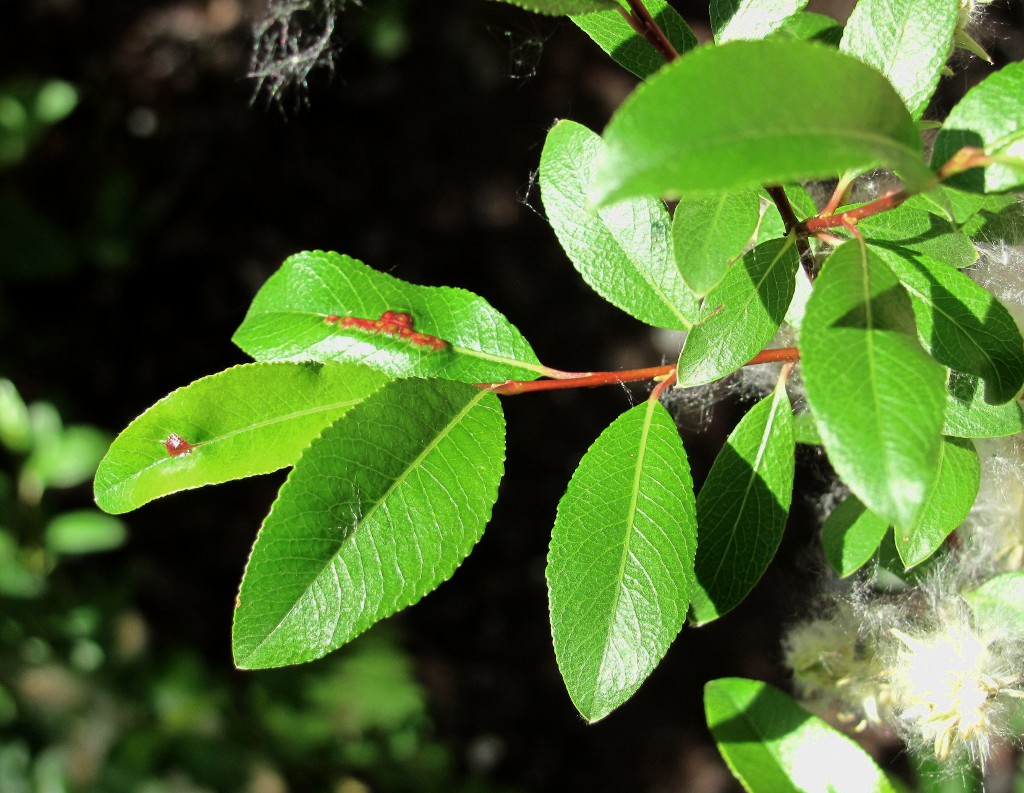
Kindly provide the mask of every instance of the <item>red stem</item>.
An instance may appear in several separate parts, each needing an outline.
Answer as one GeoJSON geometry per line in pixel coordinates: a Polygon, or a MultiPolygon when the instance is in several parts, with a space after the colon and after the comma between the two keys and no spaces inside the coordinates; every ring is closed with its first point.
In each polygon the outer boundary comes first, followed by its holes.
{"type": "MultiPolygon", "coordinates": [[[[630,370],[599,372],[576,377],[554,380],[515,381],[511,380],[500,383],[477,383],[477,387],[490,390],[497,394],[510,396],[530,392],[613,385],[639,381],[674,375],[676,367],[671,365],[630,370]]],[[[799,361],[799,354],[797,348],[779,348],[763,350],[745,365],[752,365],[778,362],[799,361]]]]}
{"type": "Polygon", "coordinates": [[[652,17],[641,0],[627,0],[630,12],[620,6],[618,10],[634,30],[651,44],[666,62],[671,62],[679,57],[679,53],[652,17]]]}

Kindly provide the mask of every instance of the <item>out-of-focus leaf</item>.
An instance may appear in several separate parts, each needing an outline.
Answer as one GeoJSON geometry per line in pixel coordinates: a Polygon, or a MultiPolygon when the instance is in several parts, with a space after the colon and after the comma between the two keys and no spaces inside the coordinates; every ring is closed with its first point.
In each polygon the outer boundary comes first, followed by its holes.
{"type": "Polygon", "coordinates": [[[998,624],[1007,624],[1008,620],[1019,631],[1024,631],[1024,573],[1012,572],[993,577],[981,585],[962,594],[964,598],[979,617],[991,614],[998,624]]]}
{"type": "Polygon", "coordinates": [[[126,541],[127,533],[123,521],[95,510],[79,510],[62,514],[50,521],[46,528],[45,535],[46,546],[52,552],[65,555],[80,555],[113,550],[120,547],[126,541]]]}
{"type": "Polygon", "coordinates": [[[11,451],[18,453],[24,453],[28,451],[32,442],[32,429],[28,409],[13,383],[5,379],[0,379],[0,442],[11,451]]]}

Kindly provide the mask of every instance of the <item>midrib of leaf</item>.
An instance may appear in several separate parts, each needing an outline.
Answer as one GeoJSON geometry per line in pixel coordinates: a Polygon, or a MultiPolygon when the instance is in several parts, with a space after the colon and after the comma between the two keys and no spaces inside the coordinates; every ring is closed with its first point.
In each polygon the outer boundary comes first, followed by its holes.
{"type": "MultiPolygon", "coordinates": [[[[746,315],[746,308],[757,299],[759,303],[760,288],[771,275],[778,264],[782,259],[784,255],[795,242],[795,238],[793,234],[786,236],[786,243],[780,249],[769,265],[764,271],[758,281],[756,281],[754,290],[749,294],[747,299],[741,304],[742,308],[742,314],[746,315]]],[[[704,319],[710,319],[718,313],[717,305],[704,319]]]]}
{"type": "Polygon", "coordinates": [[[611,616],[606,628],[601,665],[598,672],[598,679],[603,678],[608,658],[608,646],[619,605],[622,597],[625,568],[628,560],[632,537],[635,530],[635,518],[643,466],[646,455],[648,438],[654,410],[659,403],[654,401],[649,401],[644,421],[638,449],[629,506],[626,523],[627,530],[620,561],[619,569],[616,581],[616,588],[611,616]]]}
{"type": "MultiPolygon", "coordinates": [[[[546,371],[543,365],[528,363],[517,359],[500,356],[460,346],[452,343],[450,348],[462,355],[492,362],[510,365],[521,369],[543,375],[546,371]]],[[[271,317],[279,315],[284,317],[305,316],[323,318],[323,313],[294,310],[286,311],[269,311],[261,313],[260,317],[271,317]]],[[[355,339],[355,336],[345,336],[345,338],[355,339]]]]}
{"type": "MultiPolygon", "coordinates": [[[[382,496],[373,503],[359,518],[357,525],[344,539],[338,551],[334,552],[324,565],[319,570],[293,604],[273,628],[246,656],[251,657],[256,655],[262,648],[271,639],[297,608],[310,589],[333,564],[342,546],[368,521],[393,493],[438,445],[490,391],[481,389],[479,394],[472,399],[448,424],[444,426],[424,448],[395,479],[382,496]]],[[[273,506],[264,523],[269,522],[274,510],[273,506]]]]}
{"type": "Polygon", "coordinates": [[[719,563],[715,571],[714,580],[718,578],[727,555],[737,535],[737,528],[744,513],[754,482],[758,477],[758,473],[770,438],[778,410],[780,393],[778,385],[774,393],[769,419],[766,424],[751,473],[747,483],[737,512],[729,534],[729,538],[723,553],[719,555],[719,563]]]}
{"type": "Polygon", "coordinates": [[[868,361],[868,372],[869,388],[872,396],[877,430],[876,438],[885,451],[884,456],[884,465],[887,483],[895,481],[892,476],[892,460],[883,438],[885,434],[883,426],[885,411],[879,411],[880,399],[877,378],[873,315],[871,299],[871,273],[867,257],[867,248],[862,238],[857,238],[858,249],[861,257],[862,287],[868,331],[866,335],[866,350],[868,361]]]}
{"type": "MultiPolygon", "coordinates": [[[[330,404],[284,414],[274,418],[248,425],[197,443],[193,444],[194,449],[209,447],[232,437],[303,417],[333,410],[347,406],[353,406],[363,401],[366,397],[361,397],[357,399],[345,400],[330,404]]],[[[132,483],[132,494],[140,476],[153,468],[173,462],[176,458],[168,456],[154,461],[129,477],[120,480],[115,484],[97,493],[97,497],[122,489],[132,483]]]]}
{"type": "Polygon", "coordinates": [[[749,141],[775,141],[786,143],[790,138],[797,137],[801,139],[818,135],[836,137],[849,141],[870,143],[874,145],[880,144],[885,148],[898,150],[907,155],[912,159],[919,159],[920,153],[893,138],[866,131],[849,130],[842,127],[835,128],[818,126],[814,127],[804,126],[767,132],[756,130],[735,133],[728,135],[716,134],[714,147],[704,142],[697,146],[681,146],[675,149],[677,156],[689,155],[695,151],[706,152],[749,141]]]}
{"type": "MultiPolygon", "coordinates": [[[[907,31],[907,23],[906,16],[904,16],[903,23],[898,25],[895,44],[890,48],[883,42],[877,32],[885,28],[872,25],[872,31],[875,35],[875,41],[883,55],[883,60],[885,64],[884,71],[880,70],[887,78],[890,73],[898,55],[905,36],[907,31]]],[[[893,15],[889,14],[892,25],[889,27],[897,27],[897,21],[893,15]]],[[[890,8],[883,6],[883,11],[887,12],[892,10],[890,8]]]]}

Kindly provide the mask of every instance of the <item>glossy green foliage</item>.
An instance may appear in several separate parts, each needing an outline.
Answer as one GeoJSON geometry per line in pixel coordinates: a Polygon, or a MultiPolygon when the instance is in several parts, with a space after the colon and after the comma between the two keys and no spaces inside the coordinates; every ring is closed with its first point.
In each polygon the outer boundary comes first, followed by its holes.
{"type": "Polygon", "coordinates": [[[858,60],[821,46],[794,40],[739,41],[690,51],[639,87],[614,115],[604,134],[606,144],[591,193],[600,205],[639,195],[674,197],[699,193],[752,189],[761,185],[833,177],[849,170],[882,166],[891,167],[916,184],[931,177],[921,160],[921,146],[917,128],[898,95],[881,75],[858,60]],[[800,85],[800,112],[794,115],[792,101],[794,85],[800,85]],[[770,74],[770,81],[755,77],[770,74]]]}
{"type": "Polygon", "coordinates": [[[944,263],[923,255],[904,250],[879,248],[873,250],[899,279],[910,296],[920,340],[924,347],[937,361],[962,373],[980,377],[985,383],[984,396],[991,405],[1010,401],[1024,385],[1024,340],[1011,315],[996,298],[966,275],[944,263]]]}
{"type": "Polygon", "coordinates": [[[969,237],[960,230],[952,215],[952,208],[944,209],[935,200],[919,193],[894,209],[864,219],[857,225],[864,237],[869,241],[922,253],[954,267],[966,267],[977,261],[978,253],[969,237]]]}
{"type": "Polygon", "coordinates": [[[874,67],[892,83],[915,119],[921,116],[937,86],[941,72],[950,53],[959,7],[958,0],[859,0],[847,21],[840,49],[874,67]]]}
{"type": "Polygon", "coordinates": [[[854,741],[797,705],[790,697],[766,683],[738,678],[711,680],[705,687],[705,709],[708,723],[719,749],[730,768],[750,793],[898,793],[866,752],[854,741]]]}
{"type": "Polygon", "coordinates": [[[241,365],[204,378],[171,393],[132,422],[111,445],[96,474],[94,488],[97,505],[111,513],[124,513],[169,493],[273,471],[294,464],[305,447],[318,433],[385,383],[387,376],[358,364],[310,364],[276,363],[241,365]],[[172,434],[189,445],[180,452],[167,443],[172,434]]]}
{"type": "Polygon", "coordinates": [[[654,669],[683,625],[693,581],[696,526],[693,487],[681,438],[668,412],[657,402],[648,401],[629,410],[612,423],[585,454],[560,503],[551,541],[547,571],[550,600],[552,636],[559,667],[573,703],[588,722],[599,720],[627,700],[654,669]]]}
{"type": "Polygon", "coordinates": [[[1012,624],[1020,631],[1024,631],[1024,573],[1013,572],[1000,575],[969,591],[963,593],[964,598],[979,617],[983,617],[987,613],[995,615],[997,624],[1012,624]]]}
{"type": "Polygon", "coordinates": [[[830,461],[841,478],[869,509],[896,526],[912,526],[933,482],[939,459],[945,401],[944,370],[927,356],[917,340],[910,298],[885,263],[859,241],[853,241],[840,246],[825,263],[806,308],[800,340],[802,370],[808,398],[830,461]]]}
{"type": "Polygon", "coordinates": [[[999,405],[991,405],[984,399],[984,386],[979,378],[950,370],[947,379],[947,401],[943,433],[949,436],[965,438],[1003,437],[1024,431],[1024,414],[1016,399],[999,405]]]}
{"type": "Polygon", "coordinates": [[[234,620],[233,649],[236,664],[243,668],[265,668],[313,660],[344,644],[379,620],[418,600],[449,578],[481,536],[497,494],[504,458],[504,421],[498,399],[485,390],[447,381],[410,379],[387,384],[323,432],[304,453],[286,481],[257,539],[242,583],[234,620]]]}
{"type": "Polygon", "coordinates": [[[834,508],[822,525],[822,545],[827,560],[833,569],[842,577],[847,577],[858,570],[871,559],[889,528],[888,522],[872,513],[854,496],[850,495],[834,508]]]}
{"type": "Polygon", "coordinates": [[[587,195],[595,160],[601,148],[601,137],[572,121],[561,121],[549,131],[541,157],[540,180],[543,203],[549,221],[570,260],[588,284],[608,301],[647,324],[672,329],[691,328],[698,312],[697,298],[687,286],[673,259],[670,216],[664,204],[657,198],[637,198],[599,209],[588,206],[587,195]]]}
{"type": "Polygon", "coordinates": [[[710,19],[715,41],[719,44],[734,40],[749,39],[762,39],[774,32],[807,4],[807,0],[710,0],[710,19]]]}
{"type": "Polygon", "coordinates": [[[781,382],[774,392],[753,407],[734,429],[715,461],[697,498],[698,534],[698,551],[696,559],[696,586],[691,601],[692,620],[699,625],[716,619],[737,606],[761,578],[778,548],[788,516],[792,494],[795,444],[792,422],[792,408],[781,382]]]}
{"type": "Polygon", "coordinates": [[[940,449],[938,464],[932,473],[933,481],[926,491],[927,495],[914,522],[894,533],[895,546],[906,569],[912,568],[930,558],[950,534],[966,517],[977,495],[980,482],[980,467],[977,453],[969,440],[959,439],[943,439],[940,449]]]}
{"type": "Polygon", "coordinates": [[[674,211],[672,223],[672,241],[676,263],[687,285],[698,294],[704,295],[717,284],[727,271],[730,263],[745,249],[757,227],[760,214],[760,202],[756,191],[748,191],[734,194],[726,193],[706,199],[692,199],[679,202],[674,211]]]}
{"type": "Polygon", "coordinates": [[[477,295],[462,289],[413,285],[377,271],[352,258],[337,253],[314,251],[292,255],[260,290],[232,340],[247,354],[260,361],[337,361],[363,363],[395,377],[433,376],[466,382],[488,382],[509,379],[535,379],[543,370],[529,344],[508,320],[477,295]],[[331,317],[376,320],[386,311],[409,312],[416,331],[444,341],[443,350],[391,334],[341,326],[340,321],[327,321],[331,317]]]}
{"type": "Polygon", "coordinates": [[[616,6],[616,0],[499,0],[499,2],[505,2],[535,13],[556,16],[579,14],[586,14],[603,11],[616,6]]]}
{"type": "Polygon", "coordinates": [[[950,184],[961,189],[977,192],[999,192],[1024,189],[1024,104],[1020,101],[1024,93],[1024,62],[1015,62],[990,75],[967,93],[948,115],[935,141],[932,163],[937,167],[948,161],[962,146],[981,147],[994,163],[983,169],[973,169],[950,179],[950,184]]]}
{"type": "MultiPolygon", "coordinates": [[[[666,62],[649,42],[638,34],[617,9],[571,17],[573,22],[619,64],[639,77],[645,79],[662,67],[666,62]]],[[[676,51],[681,54],[697,46],[697,38],[683,18],[666,0],[642,0],[649,13],[672,44],[676,51]]]]}
{"type": "Polygon", "coordinates": [[[753,358],[775,335],[792,300],[799,261],[794,238],[788,237],[761,244],[732,266],[721,281],[704,299],[699,323],[688,335],[678,363],[678,381],[683,387],[708,383],[728,375],[753,358]]]}

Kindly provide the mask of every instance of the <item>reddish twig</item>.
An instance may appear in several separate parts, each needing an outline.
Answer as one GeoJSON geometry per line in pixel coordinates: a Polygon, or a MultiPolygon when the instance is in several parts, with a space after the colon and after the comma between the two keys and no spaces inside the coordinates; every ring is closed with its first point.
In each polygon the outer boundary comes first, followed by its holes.
{"type": "MultiPolygon", "coordinates": [[[[500,383],[477,383],[477,387],[491,390],[496,394],[508,396],[531,392],[614,385],[666,377],[675,375],[675,365],[666,365],[630,370],[601,372],[555,380],[546,380],[520,381],[510,380],[500,383]]],[[[745,365],[753,365],[778,362],[799,361],[799,354],[796,348],[765,349],[745,365]]]]}
{"type": "Polygon", "coordinates": [[[651,393],[649,396],[649,401],[655,402],[660,400],[662,393],[676,381],[676,370],[674,367],[669,375],[665,377],[653,388],[651,393]]]}
{"type": "MultiPolygon", "coordinates": [[[[776,206],[782,219],[787,234],[799,226],[799,221],[785,192],[784,188],[779,185],[769,185],[764,188],[776,206]]],[[[796,244],[801,266],[809,280],[813,282],[816,275],[816,270],[809,245],[804,237],[798,235],[796,244]]]]}
{"type": "Polygon", "coordinates": [[[618,10],[634,30],[654,47],[666,62],[671,62],[679,57],[679,53],[661,29],[640,0],[627,0],[630,7],[629,11],[620,6],[618,10]]]}

